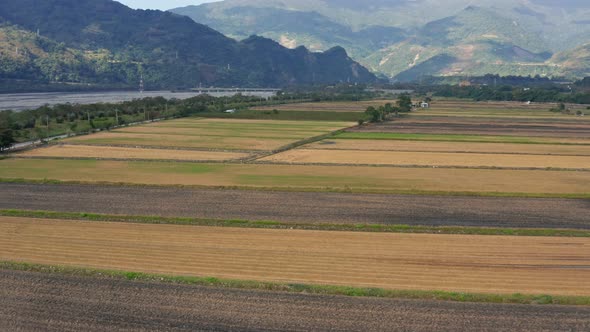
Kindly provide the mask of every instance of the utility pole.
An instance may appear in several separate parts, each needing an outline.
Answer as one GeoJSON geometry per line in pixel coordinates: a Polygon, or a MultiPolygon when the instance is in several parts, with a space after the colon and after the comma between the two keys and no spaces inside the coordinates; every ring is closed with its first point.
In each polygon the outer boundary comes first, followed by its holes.
{"type": "Polygon", "coordinates": [[[88,123],[90,123],[91,119],[90,118],[90,114],[91,113],[87,112],[88,123]]]}
{"type": "Polygon", "coordinates": [[[115,110],[116,114],[116,124],[118,127],[119,123],[119,120],[118,111],[119,113],[118,109],[115,110]]]}
{"type": "Polygon", "coordinates": [[[49,134],[50,136],[49,127],[49,115],[46,115],[46,128],[47,132],[46,137],[47,141],[49,141],[49,134]]]}

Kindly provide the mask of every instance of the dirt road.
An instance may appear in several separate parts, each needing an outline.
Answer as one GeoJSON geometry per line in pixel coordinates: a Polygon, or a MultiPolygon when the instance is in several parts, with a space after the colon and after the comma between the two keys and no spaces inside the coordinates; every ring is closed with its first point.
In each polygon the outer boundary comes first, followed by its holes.
{"type": "Polygon", "coordinates": [[[512,294],[516,293],[584,296],[590,294],[590,239],[584,238],[445,235],[312,231],[205,227],[74,221],[0,217],[0,260],[62,265],[176,275],[215,277],[231,279],[312,284],[321,284],[394,289],[455,291],[477,293],[512,294]]]}
{"type": "Polygon", "coordinates": [[[0,209],[19,209],[116,214],[227,219],[272,220],[291,222],[321,222],[428,225],[457,225],[507,227],[560,228],[590,229],[590,200],[497,198],[424,196],[279,192],[212,190],[145,187],[15,184],[0,183],[0,209]]]}
{"type": "Polygon", "coordinates": [[[346,331],[519,331],[586,331],[590,329],[590,307],[504,305],[461,303],[306,295],[222,289],[73,277],[9,271],[0,271],[0,297],[2,301],[0,308],[0,330],[39,331],[106,331],[123,330],[146,331],[192,331],[196,330],[221,331],[282,331],[323,330],[346,331]]]}

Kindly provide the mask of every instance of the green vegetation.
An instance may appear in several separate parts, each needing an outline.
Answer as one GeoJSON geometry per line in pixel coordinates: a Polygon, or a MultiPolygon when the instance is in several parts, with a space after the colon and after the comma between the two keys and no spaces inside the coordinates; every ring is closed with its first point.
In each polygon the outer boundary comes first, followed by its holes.
{"type": "Polygon", "coordinates": [[[352,61],[341,47],[321,53],[314,53],[303,49],[291,50],[265,38],[254,36],[241,41],[231,39],[208,27],[181,16],[161,11],[136,11],[112,0],[24,0],[0,3],[0,36],[5,37],[0,42],[0,49],[3,55],[0,59],[0,76],[9,79],[23,79],[33,83],[49,86],[53,83],[90,85],[103,88],[136,88],[142,76],[147,87],[154,89],[195,87],[202,83],[206,86],[282,86],[296,84],[330,83],[350,81],[359,83],[376,81],[376,77],[363,67],[352,61]],[[21,53],[16,52],[18,46],[21,53]]]}
{"type": "Polygon", "coordinates": [[[244,119],[284,120],[326,121],[336,121],[357,122],[358,120],[365,119],[365,114],[358,112],[343,112],[321,111],[273,111],[251,110],[243,110],[232,114],[224,113],[203,113],[199,114],[200,117],[211,118],[244,119]]]}
{"type": "Polygon", "coordinates": [[[307,1],[285,0],[275,3],[267,1],[262,9],[258,0],[245,0],[234,3],[224,2],[185,7],[172,10],[242,40],[254,32],[293,47],[304,45],[315,50],[324,50],[339,44],[349,50],[352,57],[378,73],[401,80],[420,80],[428,75],[446,78],[452,75],[469,77],[489,74],[558,77],[579,77],[588,75],[588,46],[580,46],[589,43],[588,24],[579,23],[587,21],[587,7],[578,2],[529,1],[525,3],[507,1],[497,2],[479,2],[475,5],[470,0],[461,0],[442,2],[389,1],[375,0],[365,1],[362,7],[352,1],[307,1]],[[565,20],[558,14],[564,10],[576,17],[565,20]]]}
{"type": "Polygon", "coordinates": [[[223,279],[211,277],[174,276],[136,272],[107,270],[72,267],[36,264],[6,261],[0,261],[0,269],[62,275],[95,278],[103,278],[143,282],[167,283],[239,289],[244,289],[278,291],[298,293],[360,297],[400,298],[411,299],[422,299],[461,302],[500,303],[540,305],[569,305],[586,306],[590,305],[590,296],[565,296],[514,294],[484,294],[457,292],[437,291],[402,290],[391,290],[376,288],[363,288],[342,286],[301,284],[223,279]]]}
{"type": "Polygon", "coordinates": [[[538,138],[514,136],[497,136],[475,135],[443,134],[423,134],[393,133],[379,133],[351,132],[345,132],[337,135],[332,139],[357,139],[380,140],[400,140],[423,141],[465,142],[490,143],[504,143],[527,144],[541,144],[564,145],[590,145],[590,143],[573,143],[561,141],[556,141],[551,138],[538,138]]]}
{"type": "Polygon", "coordinates": [[[165,224],[203,226],[276,229],[289,229],[335,231],[393,233],[442,234],[469,235],[518,236],[568,237],[590,237],[590,231],[584,230],[556,229],[499,228],[447,226],[425,226],[399,225],[364,224],[344,224],[300,223],[268,221],[228,220],[195,218],[148,216],[111,215],[101,214],[20,210],[0,210],[0,216],[12,217],[77,220],[137,223],[148,224],[165,224]]]}

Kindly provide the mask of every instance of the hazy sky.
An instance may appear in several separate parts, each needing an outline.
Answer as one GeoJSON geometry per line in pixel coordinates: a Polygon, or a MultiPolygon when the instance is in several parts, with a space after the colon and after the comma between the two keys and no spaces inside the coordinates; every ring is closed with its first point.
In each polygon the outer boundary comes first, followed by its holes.
{"type": "Polygon", "coordinates": [[[151,9],[155,9],[166,10],[179,7],[191,5],[197,5],[203,3],[217,1],[215,0],[116,0],[132,8],[151,9]]]}

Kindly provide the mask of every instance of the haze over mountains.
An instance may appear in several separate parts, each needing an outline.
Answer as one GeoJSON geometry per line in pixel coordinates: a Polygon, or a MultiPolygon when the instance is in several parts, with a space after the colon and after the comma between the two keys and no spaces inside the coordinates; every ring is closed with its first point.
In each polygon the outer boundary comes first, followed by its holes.
{"type": "Polygon", "coordinates": [[[377,73],[404,80],[414,79],[427,75],[447,76],[480,75],[484,74],[562,76],[576,78],[590,75],[590,1],[583,0],[381,0],[225,0],[225,1],[174,9],[173,12],[189,16],[196,21],[210,26],[238,40],[256,34],[271,38],[290,48],[304,45],[314,51],[322,51],[338,44],[348,50],[353,58],[377,73]]]}
{"type": "Polygon", "coordinates": [[[225,86],[282,86],[294,84],[349,82],[371,82],[376,79],[374,75],[348,57],[344,49],[338,47],[332,48],[323,53],[313,53],[304,48],[288,49],[269,39],[253,36],[241,41],[236,41],[204,25],[199,24],[186,17],[167,12],[133,10],[117,2],[109,0],[19,0],[0,2],[0,83],[12,80],[28,84],[47,83],[90,84],[109,87],[137,87],[142,75],[148,87],[155,88],[193,87],[199,84],[225,86]]]}

